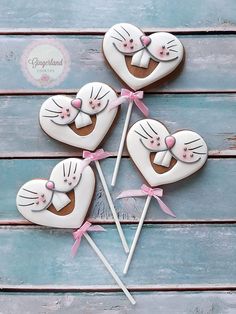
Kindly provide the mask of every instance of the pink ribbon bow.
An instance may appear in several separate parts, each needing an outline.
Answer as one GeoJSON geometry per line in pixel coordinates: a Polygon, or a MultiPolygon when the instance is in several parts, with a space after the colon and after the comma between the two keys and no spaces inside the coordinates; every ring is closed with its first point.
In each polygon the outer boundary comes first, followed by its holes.
{"type": "Polygon", "coordinates": [[[84,234],[88,231],[104,231],[106,230],[102,227],[98,225],[96,225],[92,226],[92,225],[90,222],[86,221],[80,228],[73,232],[73,236],[75,240],[75,241],[72,247],[72,256],[75,256],[80,245],[81,241],[82,238],[84,234]]]}
{"type": "Polygon", "coordinates": [[[82,171],[83,171],[85,167],[89,165],[91,161],[96,161],[104,159],[113,155],[112,153],[107,152],[102,149],[99,149],[94,152],[87,151],[83,151],[83,158],[86,158],[83,160],[82,171]]]}
{"type": "Polygon", "coordinates": [[[135,104],[143,114],[147,117],[149,114],[149,110],[147,106],[140,100],[143,99],[143,91],[139,91],[133,92],[126,89],[121,89],[121,95],[118,99],[109,104],[110,109],[114,108],[120,105],[125,102],[130,101],[128,102],[133,101],[135,104]]]}
{"type": "Polygon", "coordinates": [[[117,199],[121,198],[132,197],[141,197],[147,195],[155,198],[159,204],[159,205],[163,212],[173,217],[177,217],[176,216],[172,211],[172,210],[159,198],[163,196],[163,189],[159,188],[156,188],[154,189],[143,184],[140,190],[130,190],[124,191],[119,195],[118,195],[117,199]]]}

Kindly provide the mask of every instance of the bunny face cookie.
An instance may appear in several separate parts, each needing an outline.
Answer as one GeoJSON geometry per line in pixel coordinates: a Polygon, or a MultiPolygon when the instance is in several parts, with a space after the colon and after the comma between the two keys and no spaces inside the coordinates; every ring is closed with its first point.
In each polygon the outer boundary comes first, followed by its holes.
{"type": "Polygon", "coordinates": [[[172,134],[170,134],[166,127],[160,121],[149,119],[137,121],[130,129],[127,136],[127,147],[130,155],[135,164],[146,180],[153,187],[178,181],[187,177],[199,170],[205,163],[207,159],[208,151],[206,143],[200,135],[190,130],[182,130],[172,134]]]}
{"type": "Polygon", "coordinates": [[[52,171],[49,180],[41,179],[37,179],[26,182],[19,190],[16,199],[16,204],[19,211],[26,219],[34,223],[50,227],[63,228],[79,228],[82,224],[85,218],[93,196],[95,187],[95,177],[93,171],[90,166],[83,167],[83,160],[76,158],[69,158],[58,163],[52,171]]]}
{"type": "Polygon", "coordinates": [[[147,37],[140,29],[133,25],[126,23],[121,23],[115,25],[108,30],[104,37],[103,44],[103,52],[109,64],[119,77],[130,87],[135,90],[148,86],[168,75],[176,69],[183,59],[184,51],[183,46],[177,37],[169,33],[163,32],[154,33],[147,37]]]}
{"type": "Polygon", "coordinates": [[[112,125],[117,113],[117,108],[110,109],[109,104],[117,99],[117,96],[114,90],[109,86],[102,83],[95,82],[84,85],[77,94],[75,99],[66,96],[60,95],[53,96],[47,99],[42,105],[39,115],[39,121],[42,128],[49,136],[59,141],[82,149],[95,150],[104,138],[112,125]]]}

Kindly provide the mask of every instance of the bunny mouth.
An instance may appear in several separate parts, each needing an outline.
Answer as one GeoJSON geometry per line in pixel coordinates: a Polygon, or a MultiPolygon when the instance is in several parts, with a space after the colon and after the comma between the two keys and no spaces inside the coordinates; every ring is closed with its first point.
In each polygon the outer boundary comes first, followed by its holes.
{"type": "Polygon", "coordinates": [[[68,125],[73,131],[74,132],[78,135],[81,136],[86,136],[93,132],[93,129],[94,131],[96,125],[97,117],[96,115],[90,115],[92,123],[86,126],[79,128],[76,127],[75,122],[72,123],[68,125]]]}
{"type": "Polygon", "coordinates": [[[74,189],[69,192],[65,194],[69,197],[70,201],[71,202],[60,210],[58,212],[55,207],[54,207],[52,203],[47,209],[48,210],[54,214],[60,216],[64,216],[68,215],[72,213],[75,207],[75,196],[74,189]]]}
{"type": "Polygon", "coordinates": [[[141,67],[130,64],[132,63],[132,57],[128,56],[125,56],[125,60],[126,64],[127,67],[129,72],[134,76],[138,78],[145,78],[149,76],[156,68],[158,66],[159,62],[155,61],[152,59],[150,59],[149,63],[148,68],[141,67]]]}
{"type": "Polygon", "coordinates": [[[176,165],[177,161],[177,159],[175,159],[172,155],[172,157],[168,166],[167,167],[162,165],[160,165],[154,162],[154,161],[156,154],[155,152],[151,152],[149,156],[150,156],[150,160],[152,167],[156,173],[161,174],[165,173],[169,171],[176,165]]]}

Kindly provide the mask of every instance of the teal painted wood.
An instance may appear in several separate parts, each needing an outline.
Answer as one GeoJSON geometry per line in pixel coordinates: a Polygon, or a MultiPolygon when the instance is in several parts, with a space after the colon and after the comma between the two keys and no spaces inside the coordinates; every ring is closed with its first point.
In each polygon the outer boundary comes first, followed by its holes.
{"type": "MultiPolygon", "coordinates": [[[[235,125],[236,107],[236,94],[206,94],[198,95],[194,94],[186,95],[160,95],[146,94],[145,98],[145,102],[150,109],[150,117],[160,120],[167,125],[172,132],[182,128],[189,128],[201,134],[205,139],[208,144],[211,155],[236,155],[236,129],[235,125]]],[[[0,156],[4,157],[35,156],[69,156],[72,154],[78,155],[78,149],[60,143],[52,139],[43,132],[40,127],[38,121],[38,113],[42,103],[50,96],[46,95],[44,96],[16,96],[8,97],[4,96],[0,97],[0,138],[1,142],[0,151],[0,156]]],[[[104,149],[114,152],[117,151],[123,125],[127,108],[123,105],[119,118],[104,142],[104,149]]],[[[135,108],[131,120],[130,125],[138,120],[143,118],[142,114],[135,108]]]]}
{"type": "Polygon", "coordinates": [[[0,7],[0,28],[34,28],[38,27],[43,28],[91,28],[109,27],[115,23],[125,21],[136,24],[138,18],[140,26],[151,27],[213,27],[234,25],[236,21],[234,13],[236,9],[235,1],[231,0],[226,3],[215,0],[192,0],[190,6],[188,0],[175,2],[167,0],[163,1],[148,0],[144,2],[140,0],[131,0],[129,3],[129,10],[127,10],[127,2],[124,0],[118,2],[101,0],[96,1],[96,6],[91,2],[85,0],[79,1],[73,0],[66,4],[63,0],[57,1],[55,0],[48,3],[42,3],[39,9],[34,2],[23,0],[17,2],[13,1],[2,0],[0,7]]]}
{"type": "MultiPolygon", "coordinates": [[[[175,184],[164,186],[164,196],[163,200],[174,210],[177,216],[177,220],[195,221],[236,220],[236,212],[235,175],[236,159],[209,159],[205,167],[196,174],[175,184]]],[[[5,221],[22,220],[22,216],[18,212],[16,208],[15,201],[16,194],[18,190],[25,182],[34,178],[47,178],[51,172],[54,166],[59,160],[47,160],[49,159],[37,160],[0,160],[0,165],[1,181],[5,183],[1,185],[0,194],[0,221],[5,221]]],[[[116,187],[110,191],[114,201],[120,192],[126,189],[138,189],[144,181],[130,160],[125,158],[122,161],[120,172],[116,187]]],[[[144,198],[129,198],[131,199],[116,200],[115,203],[119,217],[121,221],[137,221],[141,215],[145,200],[144,198]]],[[[99,178],[97,178],[97,186],[96,195],[90,213],[90,218],[96,221],[112,221],[112,216],[105,197],[99,178]]],[[[169,220],[176,221],[176,220],[162,213],[156,201],[152,200],[147,217],[147,221],[169,220]]],[[[101,162],[101,166],[108,183],[108,185],[111,181],[112,171],[115,159],[107,159],[101,162]]]]}
{"type": "MultiPolygon", "coordinates": [[[[235,286],[236,276],[235,258],[236,254],[236,225],[184,225],[180,226],[156,224],[157,225],[145,225],[144,227],[127,276],[122,276],[122,272],[126,258],[120,242],[114,225],[105,226],[107,232],[90,233],[93,239],[111,264],[129,287],[143,289],[148,286],[161,287],[188,285],[214,286],[219,285],[224,286],[231,285],[235,286]]],[[[33,285],[37,287],[44,285],[57,288],[61,286],[83,288],[84,285],[96,290],[96,286],[115,286],[112,278],[85,239],[83,239],[76,258],[71,258],[70,251],[73,241],[71,231],[30,227],[0,227],[0,234],[1,241],[0,248],[0,286],[19,285],[22,289],[24,285],[33,285]]],[[[137,226],[125,225],[123,229],[130,245],[137,226]]]]}
{"type": "MultiPolygon", "coordinates": [[[[0,45],[0,71],[5,74],[0,77],[0,93],[9,93],[19,91],[23,92],[32,91],[55,91],[55,88],[41,89],[33,85],[27,81],[22,72],[20,65],[20,60],[24,50],[28,45],[37,39],[56,38],[68,50],[71,60],[71,69],[67,77],[60,85],[55,87],[64,91],[72,90],[76,90],[85,83],[98,79],[117,88],[122,86],[116,76],[106,64],[103,56],[101,52],[102,36],[1,36],[0,45]]],[[[153,91],[169,91],[173,92],[178,91],[223,91],[235,90],[234,77],[235,79],[236,65],[235,59],[236,51],[236,35],[218,36],[208,35],[202,36],[198,35],[196,36],[180,36],[186,51],[186,59],[183,71],[179,74],[175,80],[170,80],[166,83],[153,89],[153,91]]]]}
{"type": "Polygon", "coordinates": [[[137,305],[133,306],[129,303],[123,294],[119,293],[99,293],[76,293],[55,294],[51,293],[37,294],[30,293],[30,294],[19,293],[15,294],[10,293],[4,294],[0,294],[1,310],[4,314],[33,313],[35,314],[48,313],[55,313],[62,314],[66,312],[73,314],[84,313],[89,314],[96,313],[94,314],[115,313],[113,314],[130,313],[141,314],[148,313],[177,314],[199,314],[197,313],[206,314],[235,314],[236,308],[236,292],[172,292],[157,292],[141,293],[136,292],[132,293],[136,299],[137,305]]]}

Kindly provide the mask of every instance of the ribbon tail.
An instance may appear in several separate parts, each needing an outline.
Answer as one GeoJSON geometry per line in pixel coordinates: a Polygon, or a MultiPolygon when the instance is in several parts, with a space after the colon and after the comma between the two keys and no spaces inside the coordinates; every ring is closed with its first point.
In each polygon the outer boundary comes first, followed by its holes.
{"type": "Polygon", "coordinates": [[[136,105],[139,109],[144,115],[146,117],[148,117],[149,113],[149,109],[148,108],[142,101],[137,98],[137,99],[134,100],[134,101],[136,105]]]}
{"type": "Polygon", "coordinates": [[[75,256],[79,248],[81,241],[82,236],[81,236],[77,238],[74,243],[71,250],[71,253],[73,257],[75,256]]]}
{"type": "Polygon", "coordinates": [[[88,231],[99,231],[97,232],[103,231],[107,231],[101,226],[97,225],[93,225],[89,227],[88,231]]]}
{"type": "Polygon", "coordinates": [[[80,172],[82,173],[87,166],[91,163],[91,159],[89,158],[87,158],[83,160],[81,165],[80,172]]]}
{"type": "Polygon", "coordinates": [[[154,196],[158,202],[162,211],[168,215],[172,216],[172,217],[176,218],[176,216],[172,210],[158,197],[156,196],[154,196]]]}
{"type": "Polygon", "coordinates": [[[116,198],[117,199],[124,198],[135,197],[139,197],[147,195],[142,191],[140,190],[126,190],[128,191],[124,191],[119,194],[116,198]]]}
{"type": "Polygon", "coordinates": [[[127,96],[120,96],[118,99],[112,102],[108,105],[109,109],[110,110],[120,105],[125,102],[127,102],[127,96]]]}

